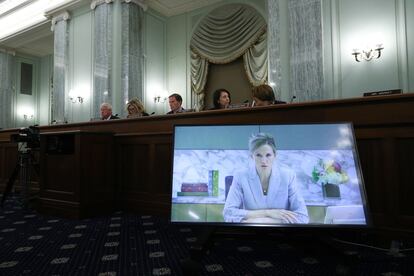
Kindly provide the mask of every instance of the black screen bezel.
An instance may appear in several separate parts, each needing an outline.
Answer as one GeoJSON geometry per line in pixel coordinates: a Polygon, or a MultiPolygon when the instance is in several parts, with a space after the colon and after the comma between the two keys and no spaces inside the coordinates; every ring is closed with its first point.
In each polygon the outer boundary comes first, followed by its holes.
{"type": "Polygon", "coordinates": [[[358,151],[357,142],[355,135],[355,131],[352,122],[345,122],[342,121],[338,122],[308,122],[298,123],[300,122],[292,123],[254,123],[210,124],[174,124],[173,129],[173,134],[171,156],[171,171],[170,194],[170,207],[172,207],[173,174],[174,168],[175,134],[177,127],[195,127],[228,126],[269,126],[311,125],[319,125],[342,124],[348,125],[352,131],[353,147],[354,155],[355,153],[356,172],[360,181],[362,202],[365,215],[366,224],[287,224],[273,224],[251,223],[218,222],[192,221],[179,221],[171,220],[172,212],[172,208],[170,208],[170,218],[169,216],[170,223],[180,225],[194,225],[201,226],[199,225],[225,227],[247,227],[282,228],[300,228],[307,229],[305,228],[313,229],[317,228],[330,229],[344,228],[351,229],[365,229],[373,227],[363,175],[358,151]]]}

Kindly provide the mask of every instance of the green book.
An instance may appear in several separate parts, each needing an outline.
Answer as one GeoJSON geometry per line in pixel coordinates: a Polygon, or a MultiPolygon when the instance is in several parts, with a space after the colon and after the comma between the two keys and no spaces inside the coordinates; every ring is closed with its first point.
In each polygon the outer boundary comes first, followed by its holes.
{"type": "Polygon", "coordinates": [[[208,186],[209,194],[216,197],[219,196],[219,171],[217,170],[210,170],[209,173],[209,181],[208,186]]]}
{"type": "Polygon", "coordinates": [[[177,196],[209,196],[208,192],[177,192],[177,196]]]}

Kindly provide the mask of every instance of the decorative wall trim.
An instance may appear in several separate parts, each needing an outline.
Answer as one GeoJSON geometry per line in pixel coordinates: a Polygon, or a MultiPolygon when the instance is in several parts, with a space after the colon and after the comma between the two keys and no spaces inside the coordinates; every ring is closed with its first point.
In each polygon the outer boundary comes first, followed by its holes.
{"type": "Polygon", "coordinates": [[[13,56],[17,55],[16,54],[16,52],[12,50],[4,48],[0,48],[0,52],[1,52],[12,55],[13,56]]]}
{"type": "Polygon", "coordinates": [[[332,47],[332,63],[333,67],[332,73],[332,77],[334,93],[333,97],[339,99],[337,98],[342,98],[342,74],[341,65],[342,67],[341,60],[341,47],[340,24],[340,17],[339,6],[340,4],[338,0],[333,0],[331,3],[331,15],[332,47]]]}
{"type": "MultiPolygon", "coordinates": [[[[211,8],[213,4],[221,3],[225,1],[221,0],[209,0],[187,1],[181,1],[183,5],[176,5],[176,7],[167,7],[167,5],[161,3],[167,1],[152,0],[148,0],[150,1],[146,1],[151,9],[158,11],[161,14],[167,17],[169,17],[189,12],[193,13],[195,10],[210,6],[211,8]]],[[[236,3],[241,4],[247,4],[245,0],[241,1],[226,1],[229,3],[223,3],[224,4],[236,3]]],[[[172,2],[174,1],[168,0],[172,2]]]]}
{"type": "MultiPolygon", "coordinates": [[[[8,15],[24,7],[33,3],[33,1],[29,0],[23,0],[25,1],[21,1],[21,3],[15,4],[15,6],[12,4],[10,8],[2,13],[0,13],[0,18],[8,15]]],[[[3,3],[4,6],[7,3],[3,3]]],[[[11,3],[15,3],[13,2],[8,2],[11,3]]],[[[2,6],[1,4],[0,7],[2,6]]]]}
{"type": "Polygon", "coordinates": [[[105,4],[109,4],[113,2],[115,0],[93,0],[90,6],[90,7],[92,10],[95,9],[98,5],[105,4]]]}
{"type": "Polygon", "coordinates": [[[334,95],[333,72],[334,72],[333,66],[333,62],[332,35],[332,27],[331,4],[331,0],[321,0],[322,10],[322,34],[323,40],[322,44],[323,50],[323,61],[324,67],[323,72],[324,76],[323,97],[326,98],[335,98],[334,95]]]}
{"type": "Polygon", "coordinates": [[[399,66],[398,67],[398,75],[400,88],[405,92],[409,92],[409,80],[408,57],[407,32],[406,19],[406,0],[395,0],[395,9],[396,27],[397,49],[397,57],[399,66]]]}
{"type": "Polygon", "coordinates": [[[56,16],[63,12],[67,11],[67,10],[71,11],[75,10],[80,7],[89,5],[86,0],[70,0],[72,1],[67,1],[62,3],[58,6],[53,7],[46,10],[44,14],[48,19],[51,19],[56,16]]]}
{"type": "Polygon", "coordinates": [[[55,25],[58,22],[62,20],[65,21],[70,19],[71,17],[69,12],[65,11],[60,14],[54,17],[53,18],[51,22],[51,30],[54,31],[55,25]]]}
{"type": "Polygon", "coordinates": [[[128,4],[131,3],[135,4],[139,6],[145,11],[148,9],[148,5],[146,4],[146,0],[123,0],[121,1],[128,4]]]}

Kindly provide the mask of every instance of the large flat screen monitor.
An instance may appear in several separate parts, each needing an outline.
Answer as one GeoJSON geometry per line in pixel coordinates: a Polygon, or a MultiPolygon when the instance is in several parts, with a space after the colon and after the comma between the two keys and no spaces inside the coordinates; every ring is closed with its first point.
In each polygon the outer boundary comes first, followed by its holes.
{"type": "Polygon", "coordinates": [[[271,226],[321,226],[344,225],[367,226],[369,221],[364,186],[352,124],[348,123],[328,124],[241,125],[176,125],[174,130],[171,222],[183,222],[240,225],[271,226]]]}

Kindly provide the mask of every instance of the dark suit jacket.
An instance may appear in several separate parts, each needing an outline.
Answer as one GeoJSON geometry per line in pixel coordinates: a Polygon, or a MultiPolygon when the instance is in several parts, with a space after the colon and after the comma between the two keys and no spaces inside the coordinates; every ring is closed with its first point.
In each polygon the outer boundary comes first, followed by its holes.
{"type": "MultiPolygon", "coordinates": [[[[109,118],[109,120],[118,119],[119,119],[119,117],[115,115],[111,115],[109,118]]],[[[101,117],[101,120],[108,120],[106,119],[102,119],[101,117]]]]}
{"type": "Polygon", "coordinates": [[[170,111],[165,114],[172,114],[181,113],[185,112],[185,109],[181,107],[177,112],[170,111]]]}

